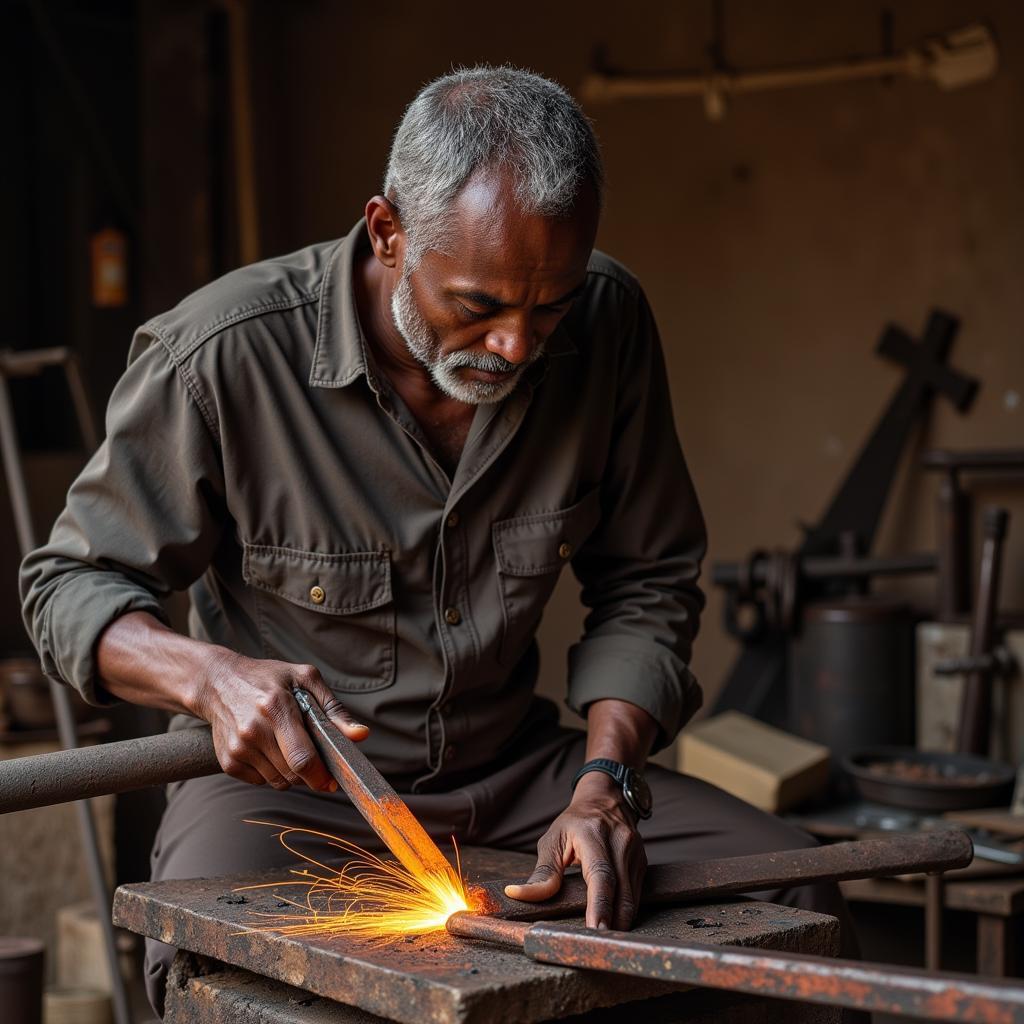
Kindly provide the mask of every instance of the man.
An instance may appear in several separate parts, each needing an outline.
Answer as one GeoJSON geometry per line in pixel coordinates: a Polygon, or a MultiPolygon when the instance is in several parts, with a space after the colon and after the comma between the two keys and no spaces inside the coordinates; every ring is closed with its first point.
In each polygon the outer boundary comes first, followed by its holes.
{"type": "MultiPolygon", "coordinates": [[[[687,664],[703,600],[696,584],[706,535],[677,440],[658,337],[644,294],[627,269],[593,250],[604,184],[596,142],[580,109],[559,86],[527,71],[484,67],[449,74],[421,90],[397,129],[384,186],[348,237],[230,273],[140,329],[110,404],[107,440],[72,488],[48,545],[26,558],[22,574],[25,617],[47,672],[76,686],[93,704],[122,699],[210,722],[223,776],[186,782],[172,793],[153,853],[153,878],[205,876],[278,865],[284,853],[242,818],[308,825],[368,843],[369,831],[334,785],[304,729],[291,689],[303,685],[385,773],[435,837],[538,853],[536,871],[509,895],[532,901],[553,895],[567,866],[579,862],[588,885],[588,925],[628,928],[648,857],[663,861],[807,846],[803,834],[705,784],[656,767],[640,775],[650,751],[668,744],[701,702],[687,664]],[[561,569],[571,563],[590,615],[569,660],[568,704],[587,719],[587,733],[559,729],[554,707],[533,695],[538,666],[535,629],[561,569]],[[192,600],[187,638],[169,629],[159,598],[188,587],[192,600]]],[[[843,914],[834,886],[767,895],[843,914]]],[[[171,949],[150,942],[147,979],[158,1010],[171,949]]]]}

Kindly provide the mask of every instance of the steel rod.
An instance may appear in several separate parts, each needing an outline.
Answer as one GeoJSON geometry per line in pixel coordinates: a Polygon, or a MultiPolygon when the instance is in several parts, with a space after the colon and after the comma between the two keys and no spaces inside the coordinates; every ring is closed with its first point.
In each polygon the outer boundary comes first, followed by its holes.
{"type": "MultiPolygon", "coordinates": [[[[995,640],[995,626],[1003,546],[1007,529],[1008,513],[1004,508],[988,507],[984,513],[983,546],[970,648],[970,656],[977,658],[990,652],[995,640]]],[[[959,752],[986,756],[989,748],[991,721],[993,676],[990,671],[976,670],[969,673],[964,682],[957,748],[959,752]]]]}
{"type": "Polygon", "coordinates": [[[295,698],[305,716],[313,742],[333,777],[363,817],[399,862],[416,876],[425,872],[457,880],[452,867],[402,799],[353,741],[347,738],[306,691],[295,689],[295,698]]]}
{"type": "MultiPolygon", "coordinates": [[[[648,867],[640,900],[646,906],[785,888],[822,882],[945,871],[966,866],[974,858],[971,837],[957,828],[768,853],[648,867]]],[[[504,882],[484,882],[477,888],[485,898],[481,911],[510,920],[535,920],[575,915],[586,908],[586,885],[580,874],[567,875],[556,898],[539,903],[527,903],[509,898],[503,893],[504,882]]]]}
{"type": "Polygon", "coordinates": [[[218,773],[222,770],[217,760],[209,726],[49,753],[0,761],[0,814],[103,795],[120,793],[218,773]]]}
{"type": "Polygon", "coordinates": [[[807,955],[759,950],[739,946],[699,944],[673,938],[652,938],[634,933],[587,929],[581,925],[542,923],[526,926],[469,913],[453,914],[446,926],[454,936],[520,948],[536,962],[642,977],[675,984],[717,989],[928,1020],[984,1024],[1024,1024],[1024,987],[1020,983],[807,955]]]}

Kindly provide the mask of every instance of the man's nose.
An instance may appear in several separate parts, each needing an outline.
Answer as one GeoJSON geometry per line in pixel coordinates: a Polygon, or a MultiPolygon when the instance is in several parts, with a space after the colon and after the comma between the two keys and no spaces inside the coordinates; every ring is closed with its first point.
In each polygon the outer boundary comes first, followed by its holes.
{"type": "Polygon", "coordinates": [[[534,339],[527,321],[517,320],[493,327],[488,333],[485,339],[485,346],[488,351],[500,356],[510,363],[516,365],[520,364],[527,360],[534,345],[534,339]]]}

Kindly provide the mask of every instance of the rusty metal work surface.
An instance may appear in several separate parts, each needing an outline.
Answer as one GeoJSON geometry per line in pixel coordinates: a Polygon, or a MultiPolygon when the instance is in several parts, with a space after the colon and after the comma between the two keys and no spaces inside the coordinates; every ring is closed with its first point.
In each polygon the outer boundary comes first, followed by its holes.
{"type": "MultiPolygon", "coordinates": [[[[690,900],[784,888],[821,881],[835,881],[853,878],[888,877],[921,871],[949,870],[969,864],[974,854],[970,836],[956,829],[927,833],[917,833],[772,853],[654,866],[647,870],[641,902],[646,905],[661,905],[690,900]]],[[[500,885],[484,885],[488,898],[487,913],[511,920],[542,920],[581,913],[586,904],[585,884],[580,876],[568,876],[557,898],[542,904],[526,904],[506,898],[500,885]]]]}
{"type": "MultiPolygon", "coordinates": [[[[170,972],[164,1024],[388,1024],[386,1019],[238,969],[179,952],[170,972]]],[[[741,994],[692,989],[631,1004],[626,1012],[629,1019],[651,1024],[781,1024],[838,1024],[840,1011],[811,1006],[801,1006],[741,994]]],[[[612,1007],[563,1018],[563,1024],[622,1024],[624,1010],[612,1007]]]]}
{"type": "Polygon", "coordinates": [[[1019,983],[845,961],[831,963],[816,957],[723,947],[667,937],[653,942],[634,933],[600,932],[559,922],[531,926],[524,934],[524,952],[534,960],[712,988],[746,992],[771,997],[812,1002],[930,1020],[985,1024],[1024,1024],[1024,987],[1019,983]]]}
{"type": "MultiPolygon", "coordinates": [[[[384,1017],[412,1024],[485,1024],[498,1020],[511,1024],[526,1024],[663,994],[669,990],[665,982],[587,972],[535,963],[520,952],[457,939],[442,931],[419,937],[404,936],[385,944],[373,939],[288,937],[250,931],[251,911],[277,912],[277,902],[271,889],[235,894],[236,887],[285,877],[284,870],[255,876],[146,883],[120,887],[115,899],[114,920],[122,927],[384,1017]]],[[[800,910],[747,901],[718,904],[698,904],[646,913],[636,932],[657,939],[677,937],[705,942],[834,955],[838,945],[838,925],[832,918],[800,910]]],[[[471,882],[493,876],[515,877],[531,867],[533,858],[471,849],[463,852],[464,871],[471,882]]]]}

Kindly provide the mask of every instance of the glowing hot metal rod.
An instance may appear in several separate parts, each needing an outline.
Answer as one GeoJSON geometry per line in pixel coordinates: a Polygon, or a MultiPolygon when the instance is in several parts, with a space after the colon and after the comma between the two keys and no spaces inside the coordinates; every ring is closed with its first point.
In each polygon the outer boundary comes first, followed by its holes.
{"type": "Polygon", "coordinates": [[[461,892],[462,883],[455,871],[405,803],[353,741],[346,738],[305,690],[295,689],[294,695],[307,720],[310,735],[331,774],[359,812],[399,862],[416,877],[431,876],[447,880],[461,892]]]}

